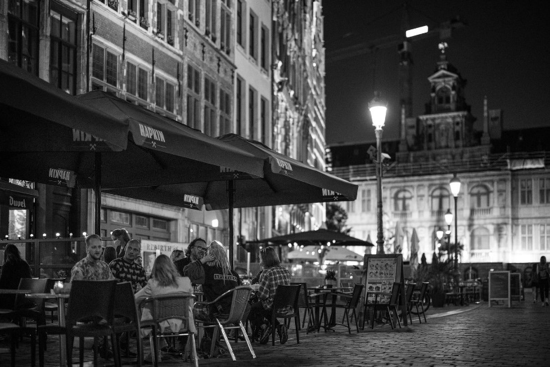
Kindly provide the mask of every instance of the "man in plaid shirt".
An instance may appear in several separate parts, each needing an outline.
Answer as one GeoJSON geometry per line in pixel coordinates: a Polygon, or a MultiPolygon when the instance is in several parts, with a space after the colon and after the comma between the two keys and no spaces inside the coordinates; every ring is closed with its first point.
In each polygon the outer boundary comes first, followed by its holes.
{"type": "Polygon", "coordinates": [[[279,334],[281,344],[285,344],[288,339],[288,334],[285,326],[277,321],[277,325],[269,325],[267,321],[271,319],[273,301],[277,287],[280,285],[289,285],[291,276],[287,269],[280,266],[280,261],[273,247],[267,247],[261,251],[261,261],[264,268],[259,278],[259,287],[256,294],[260,302],[251,305],[250,318],[259,333],[261,330],[260,343],[265,344],[269,341],[269,337],[272,331],[272,327],[276,327],[279,334]]]}

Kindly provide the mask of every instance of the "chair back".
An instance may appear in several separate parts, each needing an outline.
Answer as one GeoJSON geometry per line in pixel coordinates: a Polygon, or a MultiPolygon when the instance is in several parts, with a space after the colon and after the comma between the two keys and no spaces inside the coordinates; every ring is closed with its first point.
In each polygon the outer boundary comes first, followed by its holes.
{"type": "MultiPolygon", "coordinates": [[[[24,294],[17,294],[15,300],[15,309],[32,309],[39,312],[42,312],[44,303],[44,299],[34,299],[26,297],[24,294]]],[[[30,290],[30,293],[45,293],[47,285],[47,279],[43,279],[21,278],[18,289],[23,290],[30,290]]]]}
{"type": "Polygon", "coordinates": [[[229,314],[226,320],[223,320],[222,324],[231,324],[238,325],[239,321],[243,321],[244,316],[247,311],[247,307],[249,307],[249,302],[250,296],[252,292],[252,288],[248,286],[240,286],[228,291],[233,293],[231,307],[229,314]]]}
{"type": "Polygon", "coordinates": [[[187,327],[190,325],[188,321],[190,317],[189,312],[190,309],[189,304],[193,305],[194,295],[187,293],[178,293],[176,294],[169,294],[156,296],[151,298],[153,304],[152,313],[154,321],[157,323],[171,319],[177,319],[182,320],[187,327]]]}
{"type": "Polygon", "coordinates": [[[139,319],[132,286],[130,282],[117,283],[116,288],[114,306],[114,318],[125,318],[127,323],[135,323],[139,325],[139,319]]]}
{"type": "Polygon", "coordinates": [[[391,296],[389,301],[389,305],[397,305],[401,289],[401,283],[397,282],[394,282],[392,287],[392,291],[391,296]]]}
{"type": "Polygon", "coordinates": [[[307,283],[303,282],[305,283],[291,283],[291,285],[299,285],[300,289],[298,297],[298,307],[301,308],[309,308],[309,301],[307,291],[307,283]]]}
{"type": "Polygon", "coordinates": [[[355,284],[352,293],[352,295],[348,302],[346,306],[348,308],[356,308],[361,298],[361,294],[362,294],[364,288],[364,284],[355,284]]]}
{"type": "Polygon", "coordinates": [[[94,281],[80,280],[73,280],[71,288],[66,321],[68,326],[74,325],[79,321],[85,319],[87,321],[94,320],[96,323],[102,320],[106,320],[109,325],[113,325],[114,308],[117,280],[94,281]]]}
{"type": "Polygon", "coordinates": [[[298,304],[299,294],[301,286],[299,285],[278,285],[274,298],[273,303],[273,310],[277,310],[284,309],[289,307],[293,308],[293,312],[297,312],[298,308],[298,304]]]}
{"type": "Polygon", "coordinates": [[[407,287],[406,288],[406,302],[408,306],[411,303],[415,288],[416,288],[416,283],[408,283],[407,287]]]}
{"type": "Polygon", "coordinates": [[[429,286],[429,282],[423,282],[421,286],[419,298],[419,300],[423,300],[425,296],[429,286]]]}

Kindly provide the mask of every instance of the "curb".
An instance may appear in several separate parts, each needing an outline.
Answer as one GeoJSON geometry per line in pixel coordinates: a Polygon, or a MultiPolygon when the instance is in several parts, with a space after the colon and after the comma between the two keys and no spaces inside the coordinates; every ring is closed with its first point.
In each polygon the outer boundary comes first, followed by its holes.
{"type": "Polygon", "coordinates": [[[468,312],[475,310],[482,306],[481,302],[472,307],[470,307],[466,309],[459,309],[453,310],[446,312],[429,315],[426,316],[427,319],[431,319],[445,317],[451,316],[468,312]]]}

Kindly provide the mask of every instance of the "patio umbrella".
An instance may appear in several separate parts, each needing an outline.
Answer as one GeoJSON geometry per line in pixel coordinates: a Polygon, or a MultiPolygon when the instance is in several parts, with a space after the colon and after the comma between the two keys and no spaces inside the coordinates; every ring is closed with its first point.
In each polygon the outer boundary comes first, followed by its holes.
{"type": "Polygon", "coordinates": [[[308,231],[279,236],[261,240],[261,242],[267,243],[284,244],[292,244],[296,243],[300,245],[308,246],[312,245],[316,246],[329,244],[340,246],[364,246],[371,247],[375,246],[371,243],[345,234],[324,229],[319,229],[314,231],[308,231]]]}
{"type": "Polygon", "coordinates": [[[418,263],[419,239],[415,228],[413,228],[412,235],[411,234],[410,249],[411,247],[410,254],[410,265],[413,270],[413,271],[417,269],[418,265],[418,263]]]}
{"type": "MultiPolygon", "coordinates": [[[[364,257],[360,255],[343,247],[335,247],[331,246],[330,250],[326,254],[324,258],[325,260],[334,261],[362,261],[364,257]]],[[[314,260],[312,261],[318,260],[318,254],[317,250],[306,251],[295,250],[288,253],[288,259],[314,260]]]]}
{"type": "Polygon", "coordinates": [[[237,181],[196,183],[173,185],[164,185],[118,190],[111,190],[112,193],[175,205],[182,202],[185,197],[193,197],[199,208],[204,204],[208,210],[222,209],[229,208],[229,242],[230,258],[233,259],[233,230],[232,226],[233,208],[338,201],[355,200],[357,196],[357,185],[351,183],[298,161],[273,151],[260,142],[249,140],[234,134],[227,134],[218,139],[263,160],[263,178],[237,181]]]}
{"type": "Polygon", "coordinates": [[[403,234],[402,227],[400,221],[397,221],[396,224],[394,239],[394,254],[397,254],[402,253],[403,249],[403,234]]]}

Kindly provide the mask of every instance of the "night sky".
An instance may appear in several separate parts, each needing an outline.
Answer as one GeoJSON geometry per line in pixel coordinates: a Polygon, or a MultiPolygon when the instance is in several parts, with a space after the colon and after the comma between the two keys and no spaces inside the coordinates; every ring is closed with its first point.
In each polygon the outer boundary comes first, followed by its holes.
{"type": "MultiPolygon", "coordinates": [[[[465,97],[476,120],[475,128],[481,129],[483,118],[483,96],[487,96],[489,109],[503,109],[504,129],[511,129],[550,125],[548,110],[550,106],[550,22],[544,1],[537,0],[521,1],[481,0],[418,0],[410,2],[409,29],[426,24],[433,28],[439,27],[440,23],[458,16],[466,23],[465,27],[454,30],[451,39],[446,40],[448,59],[466,80],[465,97]]],[[[374,131],[368,113],[367,104],[373,97],[376,88],[389,103],[383,139],[398,139],[399,108],[398,61],[397,45],[381,49],[374,54],[363,55],[331,63],[327,62],[330,52],[344,46],[400,34],[403,0],[323,0],[325,33],[324,37],[327,54],[326,77],[327,128],[326,133],[327,143],[374,141],[374,131]]],[[[429,76],[435,72],[439,54],[439,35],[412,41],[413,71],[413,116],[423,115],[425,103],[429,101],[429,76]]]]}

